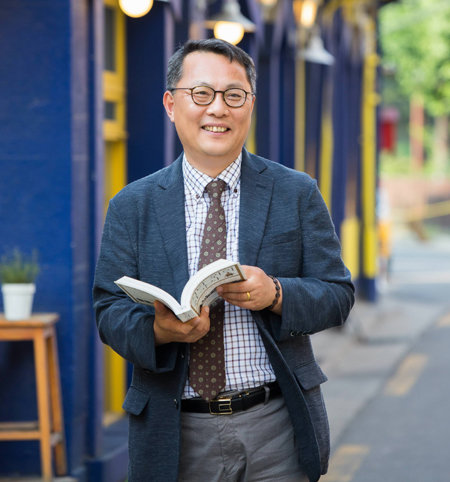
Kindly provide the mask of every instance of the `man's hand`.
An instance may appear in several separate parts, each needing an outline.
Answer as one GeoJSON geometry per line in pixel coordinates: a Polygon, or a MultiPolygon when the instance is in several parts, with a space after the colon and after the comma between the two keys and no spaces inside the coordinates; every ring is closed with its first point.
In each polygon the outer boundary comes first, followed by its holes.
{"type": "Polygon", "coordinates": [[[172,342],[180,342],[193,343],[207,334],[210,328],[209,311],[209,307],[203,306],[199,317],[196,317],[186,322],[182,322],[162,303],[155,301],[154,305],[155,309],[155,316],[154,327],[155,341],[156,345],[166,344],[172,342]]]}
{"type": "MultiPolygon", "coordinates": [[[[273,302],[275,298],[276,290],[274,282],[262,269],[252,266],[243,265],[242,267],[247,279],[246,281],[225,284],[217,288],[217,292],[228,302],[242,308],[257,311],[269,307],[273,302]]],[[[282,292],[280,292],[280,298],[272,311],[277,314],[281,315],[282,301],[282,292]]]]}

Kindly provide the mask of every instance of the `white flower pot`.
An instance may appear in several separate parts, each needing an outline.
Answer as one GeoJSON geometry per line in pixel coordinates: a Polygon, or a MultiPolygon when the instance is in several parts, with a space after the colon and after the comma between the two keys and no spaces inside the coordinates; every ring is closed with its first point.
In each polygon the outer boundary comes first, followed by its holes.
{"type": "Polygon", "coordinates": [[[11,321],[16,320],[26,319],[31,316],[33,301],[35,290],[35,284],[9,283],[2,285],[3,300],[4,306],[4,315],[6,319],[11,321]]]}

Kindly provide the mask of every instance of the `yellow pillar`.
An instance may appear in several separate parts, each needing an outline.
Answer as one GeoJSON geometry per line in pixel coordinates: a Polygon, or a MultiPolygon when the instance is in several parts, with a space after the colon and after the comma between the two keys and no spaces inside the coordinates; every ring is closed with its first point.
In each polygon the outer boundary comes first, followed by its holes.
{"type": "Polygon", "coordinates": [[[300,59],[296,59],[296,71],[295,104],[295,169],[299,171],[305,171],[305,118],[306,120],[305,111],[305,68],[304,61],[300,59]]]}
{"type": "MultiPolygon", "coordinates": [[[[363,223],[362,228],[362,239],[363,253],[362,274],[368,278],[375,278],[377,273],[377,234],[376,211],[376,184],[377,180],[376,161],[376,106],[379,100],[376,90],[376,71],[379,59],[376,53],[370,52],[364,60],[363,79],[362,124],[362,216],[363,223]]],[[[371,27],[368,35],[374,33],[374,26],[371,21],[371,27]]]]}

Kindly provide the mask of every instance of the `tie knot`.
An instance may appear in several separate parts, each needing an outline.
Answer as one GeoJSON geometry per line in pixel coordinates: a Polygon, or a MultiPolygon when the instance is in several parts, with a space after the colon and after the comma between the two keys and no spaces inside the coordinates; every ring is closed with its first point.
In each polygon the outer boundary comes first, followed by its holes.
{"type": "Polygon", "coordinates": [[[211,200],[216,199],[220,200],[222,192],[224,191],[227,185],[225,181],[218,179],[219,180],[214,180],[209,183],[205,188],[205,189],[209,196],[211,200]]]}

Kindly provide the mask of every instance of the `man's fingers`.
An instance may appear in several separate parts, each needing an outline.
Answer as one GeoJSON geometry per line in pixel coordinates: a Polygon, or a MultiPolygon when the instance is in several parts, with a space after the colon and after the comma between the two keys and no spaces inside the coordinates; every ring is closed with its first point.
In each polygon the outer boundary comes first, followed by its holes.
{"type": "Polygon", "coordinates": [[[243,293],[244,295],[252,288],[248,284],[248,282],[241,282],[239,283],[231,283],[218,287],[217,290],[218,294],[223,297],[233,297],[237,296],[241,297],[243,293]],[[242,283],[247,283],[243,285],[242,283]]]}
{"type": "Polygon", "coordinates": [[[200,316],[202,318],[208,318],[209,320],[209,316],[210,310],[209,306],[202,306],[200,316]]]}
{"type": "Polygon", "coordinates": [[[161,302],[156,300],[155,299],[154,304],[155,312],[162,315],[163,314],[172,311],[170,310],[161,302]]]}
{"type": "Polygon", "coordinates": [[[189,333],[188,335],[190,338],[189,342],[193,342],[197,341],[201,338],[207,334],[210,328],[210,323],[209,314],[210,310],[208,306],[203,306],[201,310],[200,316],[193,319],[187,322],[189,333]]]}

